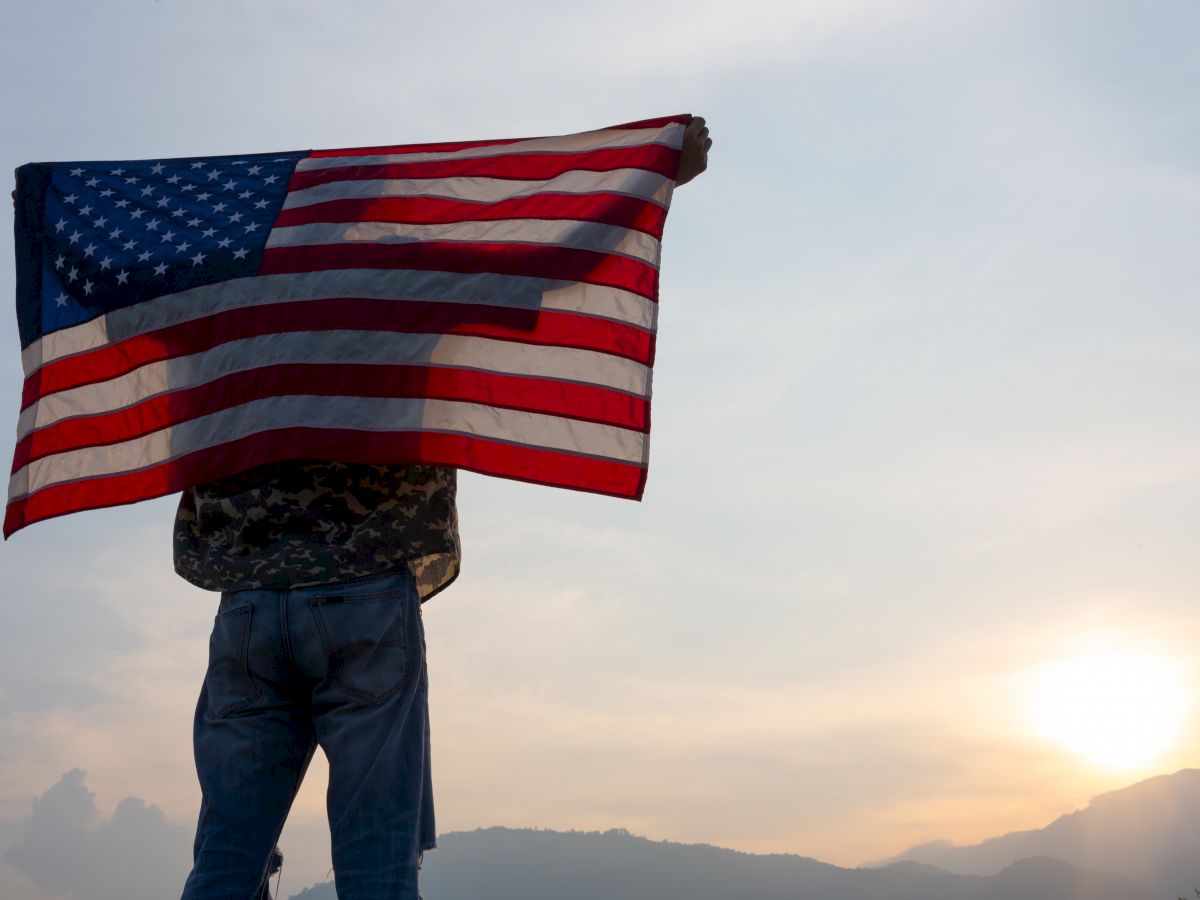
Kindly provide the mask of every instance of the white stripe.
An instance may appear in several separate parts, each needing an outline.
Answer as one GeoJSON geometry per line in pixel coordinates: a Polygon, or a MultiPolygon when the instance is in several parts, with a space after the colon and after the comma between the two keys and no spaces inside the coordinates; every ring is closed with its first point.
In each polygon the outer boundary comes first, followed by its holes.
{"type": "Polygon", "coordinates": [[[458,335],[390,333],[371,331],[320,331],[270,334],[223,343],[207,351],[148,364],[116,378],[47,395],[21,413],[18,423],[18,441],[31,431],[68,418],[117,410],[154,396],[197,386],[229,374],[282,364],[358,364],[429,365],[553,379],[601,386],[648,398],[651,384],[651,370],[636,362],[605,353],[458,335]]]}
{"type": "Polygon", "coordinates": [[[657,304],[637,294],[616,288],[551,279],[485,273],[465,274],[429,271],[364,269],[263,276],[228,281],[163,296],[114,311],[90,321],[42,336],[21,353],[26,378],[43,364],[155,330],[232,309],[286,302],[348,297],[474,303],[507,307],[566,311],[619,321],[653,332],[657,319],[657,304]]]}
{"type": "Polygon", "coordinates": [[[426,225],[380,222],[322,223],[274,228],[271,232],[265,247],[304,246],[349,243],[402,243],[428,241],[518,243],[559,246],[628,256],[658,267],[660,256],[660,243],[650,235],[631,229],[589,221],[534,219],[507,219],[490,221],[472,221],[426,225]]]}
{"type": "Polygon", "coordinates": [[[119,444],[68,451],[34,461],[12,475],[7,502],[57,483],[134,471],[261,432],[292,427],[311,427],[373,432],[420,430],[473,436],[644,465],[646,454],[646,435],[629,429],[459,401],[298,395],[265,398],[208,415],[119,444]]]}
{"type": "Polygon", "coordinates": [[[296,168],[298,172],[343,167],[460,159],[486,158],[517,153],[576,153],[602,149],[661,144],[674,148],[681,147],[685,124],[672,123],[663,127],[631,130],[601,130],[564,136],[538,138],[504,144],[467,148],[451,151],[375,154],[347,157],[308,157],[300,160],[296,168]]]}
{"type": "Polygon", "coordinates": [[[545,193],[587,194],[603,192],[633,196],[665,207],[669,201],[673,180],[661,174],[640,169],[625,168],[604,172],[573,170],[548,180],[516,180],[469,176],[422,179],[349,180],[327,183],[291,192],[286,197],[283,208],[290,210],[333,200],[390,197],[437,197],[477,203],[491,203],[545,193]]]}

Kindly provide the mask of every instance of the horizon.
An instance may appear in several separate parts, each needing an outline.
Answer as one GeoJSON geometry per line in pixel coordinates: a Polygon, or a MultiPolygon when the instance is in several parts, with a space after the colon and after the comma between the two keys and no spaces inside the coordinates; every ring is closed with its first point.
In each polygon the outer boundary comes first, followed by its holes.
{"type": "MultiPolygon", "coordinates": [[[[842,872],[908,873],[907,863],[917,863],[942,876],[971,875],[1000,877],[1012,869],[1038,873],[1038,891],[1061,889],[1062,885],[1041,882],[1046,877],[1128,877],[1140,888],[1173,890],[1200,877],[1200,868],[1190,853],[1177,846],[1173,858],[1162,843],[1131,849],[1121,861],[1105,853],[1105,844],[1126,843],[1131,827],[1141,838],[1176,833],[1200,807],[1200,767],[1152,776],[1090,799],[1085,806],[1065,812],[1036,829],[993,835],[978,844],[957,843],[948,839],[917,845],[890,857],[842,867],[801,851],[754,852],[703,841],[655,839],[616,825],[601,830],[493,824],[438,833],[438,850],[449,850],[455,861],[454,868],[443,871],[443,854],[427,857],[436,880],[464,862],[458,838],[486,856],[470,860],[472,866],[486,870],[498,849],[478,841],[515,836],[585,839],[619,838],[657,847],[712,851],[753,859],[784,859],[830,865],[842,872]],[[1083,844],[1070,851],[1070,841],[1056,853],[1050,834],[1073,825],[1083,844]],[[1043,840],[1029,849],[1010,844],[1012,840],[1043,840]],[[991,856],[978,857],[960,856],[992,847],[991,856]],[[1040,859],[1066,865],[1065,869],[1033,863],[1040,859]],[[1165,861],[1171,864],[1172,872],[1158,871],[1165,861]],[[1118,799],[1125,802],[1114,812],[1112,802],[1118,799]],[[1081,850],[1099,863],[1077,856],[1081,850]]],[[[165,870],[174,865],[180,878],[186,870],[190,830],[180,823],[167,821],[158,807],[135,797],[125,798],[110,818],[97,809],[84,772],[77,769],[66,773],[34,803],[20,840],[12,841],[7,860],[24,874],[72,893],[72,880],[100,862],[99,883],[83,890],[83,897],[108,897],[113,889],[113,871],[144,866],[146,839],[153,837],[157,847],[156,886],[163,886],[165,870]]],[[[284,852],[282,873],[276,877],[279,898],[300,896],[310,890],[333,888],[332,874],[299,883],[291,874],[293,857],[284,852]]],[[[590,857],[574,854],[549,866],[578,866],[590,857]]],[[[667,867],[668,878],[684,879],[682,872],[667,867]]],[[[134,893],[128,900],[154,897],[154,893],[134,893]]],[[[797,891],[805,887],[803,871],[798,872],[797,891]]],[[[460,877],[456,896],[465,889],[460,877]]],[[[667,856],[654,857],[667,866],[667,856]]],[[[463,896],[475,896],[477,886],[463,896]]],[[[1034,882],[1021,882],[1030,890],[1034,882]]],[[[597,856],[591,865],[603,864],[597,856]]]]}
{"type": "MultiPolygon", "coordinates": [[[[186,4],[176,0],[14,7],[0,45],[1,170],[42,159],[126,159],[564,134],[688,110],[707,119],[714,141],[708,172],[676,191],[665,229],[649,475],[641,504],[460,473],[462,577],[425,606],[436,817],[441,833],[488,821],[506,827],[626,828],[645,837],[759,853],[794,852],[848,867],[945,837],[965,844],[1047,823],[1108,791],[1200,764],[1200,580],[1192,537],[1200,524],[1200,442],[1196,222],[1200,220],[1200,124],[1190,86],[1200,81],[1200,5],[1170,0],[1147,9],[1123,0],[895,0],[758,0],[739,6],[622,0],[604,10],[523,0],[499,9],[473,1],[412,10],[364,0],[332,14],[312,0],[186,4]]],[[[159,808],[165,826],[191,831],[199,806],[190,732],[218,596],[186,584],[171,567],[174,496],[37,523],[0,545],[5,630],[0,645],[0,895],[50,900],[2,857],[38,798],[76,768],[85,772],[99,828],[128,796],[159,808]]],[[[295,878],[312,885],[330,868],[323,753],[316,754],[280,841],[295,878]]],[[[0,320],[0,399],[16,422],[23,381],[13,307],[0,320]]],[[[13,240],[0,240],[0,295],[15,297],[13,240]]]]}

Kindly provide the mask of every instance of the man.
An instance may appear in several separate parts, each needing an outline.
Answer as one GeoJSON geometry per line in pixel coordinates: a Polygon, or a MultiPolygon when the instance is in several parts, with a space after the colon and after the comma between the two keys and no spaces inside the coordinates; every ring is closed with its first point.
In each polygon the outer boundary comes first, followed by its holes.
{"type": "MultiPolygon", "coordinates": [[[[267,877],[280,864],[275,845],[317,744],[330,761],[327,801],[336,889],[341,900],[405,900],[418,897],[417,874],[424,851],[435,846],[422,603],[455,580],[460,559],[453,469],[421,465],[395,466],[302,460],[266,465],[189,490],[181,496],[174,529],[175,569],[199,587],[222,592],[210,642],[209,663],[194,718],[194,753],[203,798],[194,846],[194,864],[182,900],[247,900],[268,896],[267,877]]],[[[682,186],[705,170],[711,141],[704,119],[696,117],[686,129],[676,183],[682,186]]]]}

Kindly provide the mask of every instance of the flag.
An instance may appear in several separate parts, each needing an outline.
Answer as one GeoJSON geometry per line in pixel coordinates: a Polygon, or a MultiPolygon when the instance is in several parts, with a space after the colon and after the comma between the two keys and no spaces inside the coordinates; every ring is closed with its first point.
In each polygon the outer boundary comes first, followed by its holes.
{"type": "Polygon", "coordinates": [[[565,136],[159,160],[28,164],[17,171],[17,312],[25,377],[3,535],[48,517],[162,496],[266,462],[296,458],[439,466],[640,500],[646,479],[661,237],[689,115],[680,115],[565,136]]]}

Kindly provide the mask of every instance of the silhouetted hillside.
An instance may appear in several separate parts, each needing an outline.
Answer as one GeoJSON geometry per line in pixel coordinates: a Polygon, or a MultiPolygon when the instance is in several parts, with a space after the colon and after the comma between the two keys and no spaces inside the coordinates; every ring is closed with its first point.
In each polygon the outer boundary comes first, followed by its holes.
{"type": "MultiPolygon", "coordinates": [[[[712,900],[1164,900],[1147,889],[1117,875],[1083,871],[1059,860],[1026,859],[991,877],[957,875],[910,861],[879,869],[845,869],[795,855],[753,855],[711,846],[655,842],[618,830],[601,833],[587,833],[493,828],[442,835],[439,848],[427,855],[420,887],[426,900],[712,900]]],[[[291,900],[336,900],[329,882],[292,896],[291,900]]]]}
{"type": "Polygon", "coordinates": [[[944,841],[917,846],[893,859],[923,862],[954,873],[986,875],[996,873],[1017,860],[1033,856],[1051,856],[1081,867],[1119,872],[1155,889],[1165,898],[1191,897],[1193,889],[1200,886],[1200,769],[1185,769],[1171,775],[1159,776],[1094,798],[1084,809],[1063,816],[1042,829],[1007,834],[972,846],[955,846],[944,841]]]}

